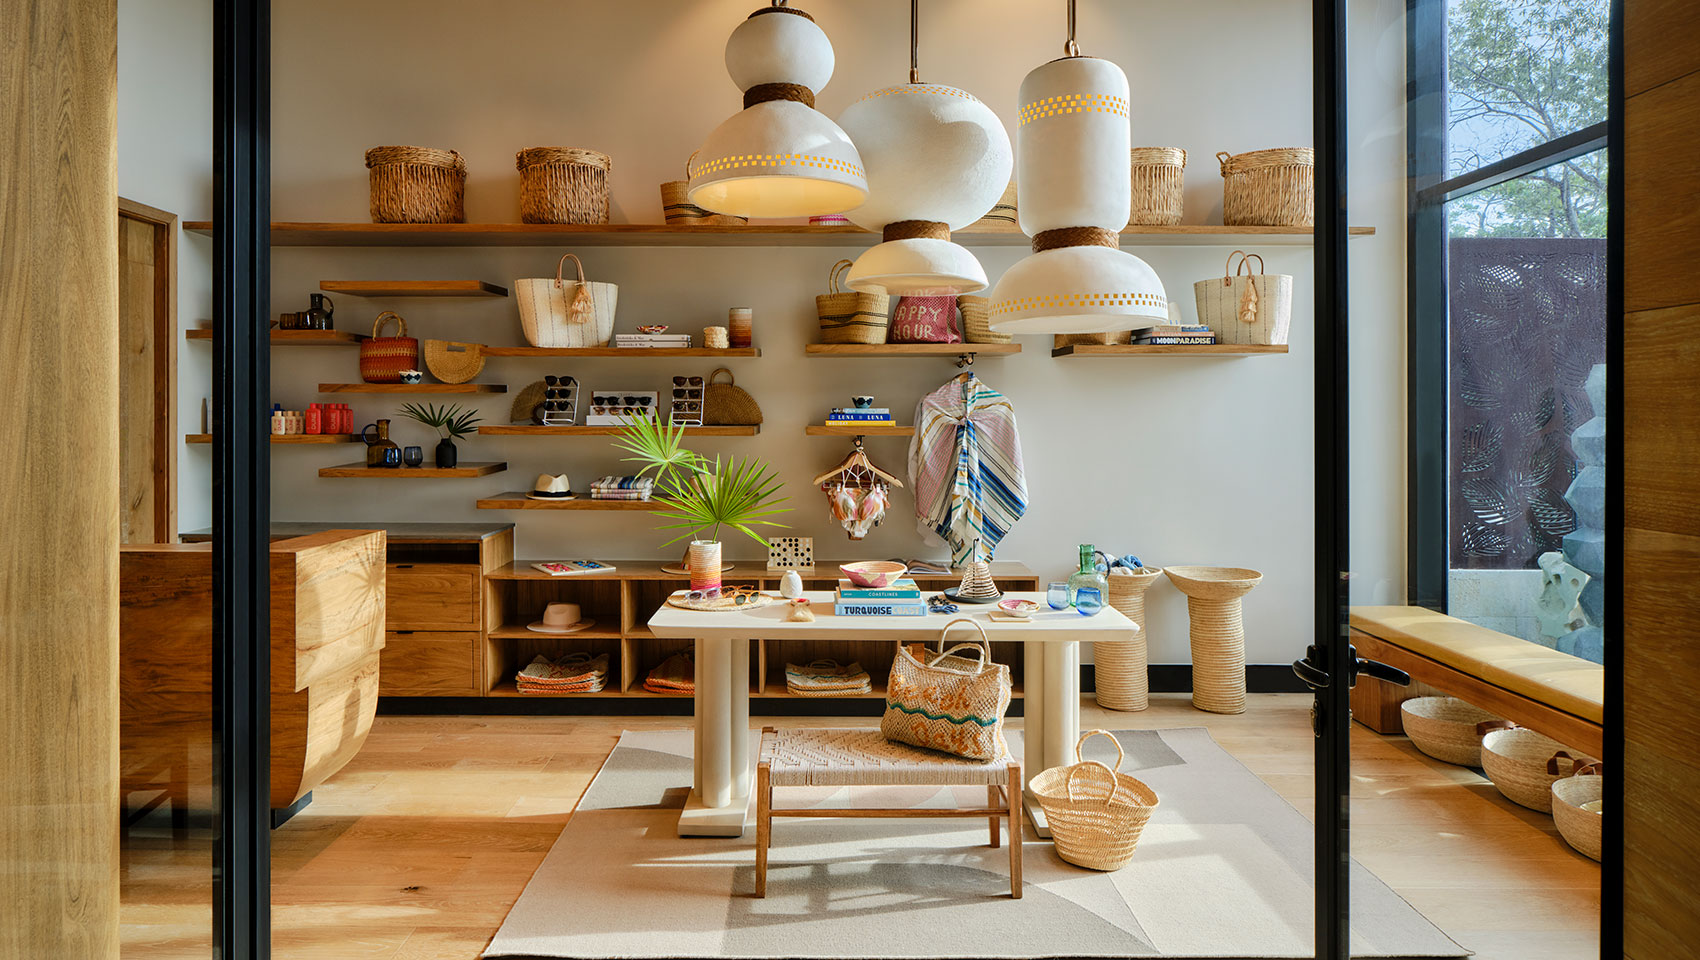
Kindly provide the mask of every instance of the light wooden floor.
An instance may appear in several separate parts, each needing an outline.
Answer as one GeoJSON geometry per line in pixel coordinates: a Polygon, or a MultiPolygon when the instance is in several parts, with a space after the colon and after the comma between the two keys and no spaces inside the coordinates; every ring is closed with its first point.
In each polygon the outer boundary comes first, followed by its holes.
{"type": "MultiPolygon", "coordinates": [[[[689,718],[549,717],[380,717],[364,749],[343,771],[316,790],[312,805],[273,835],[274,956],[279,960],[465,960],[478,956],[554,840],[622,729],[681,727],[689,718]]],[[[1549,818],[1513,805],[1473,772],[1428,759],[1402,738],[1384,738],[1353,725],[1353,849],[1356,857],[1449,934],[1487,960],[1578,960],[1598,957],[1599,869],[1562,843],[1549,818]]],[[[1207,726],[1220,744],[1308,816],[1314,797],[1307,695],[1253,695],[1247,714],[1225,718],[1192,710],[1185,695],[1157,695],[1150,710],[1132,715],[1101,710],[1088,697],[1082,707],[1082,728],[1207,726]]],[[[172,848],[161,833],[136,832],[127,848],[122,913],[125,960],[208,957],[209,851],[203,843],[172,848]]],[[[819,717],[757,721],[779,725],[821,725],[819,717]]]]}

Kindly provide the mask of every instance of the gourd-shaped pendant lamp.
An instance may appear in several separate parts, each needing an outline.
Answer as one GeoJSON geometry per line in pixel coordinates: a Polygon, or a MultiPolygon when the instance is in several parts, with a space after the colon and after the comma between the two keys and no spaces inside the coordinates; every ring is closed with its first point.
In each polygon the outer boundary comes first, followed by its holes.
{"type": "Polygon", "coordinates": [[[1010,267],[998,281],[991,299],[989,325],[1000,333],[1096,333],[1146,328],[1168,320],[1168,302],[1161,280],[1145,261],[1119,250],[1119,231],[1127,224],[1131,190],[1129,84],[1123,71],[1110,61],[1080,55],[1075,42],[1075,3],[1069,0],[1066,57],[1039,66],[1021,84],[1016,138],[1018,215],[1022,231],[1032,238],[1032,254],[1010,267]]]}
{"type": "Polygon", "coordinates": [[[950,241],[950,233],[976,221],[998,202],[1009,181],[1013,158],[1009,136],[991,108],[961,88],[920,82],[918,62],[918,0],[911,0],[911,59],[909,83],[875,90],[845,109],[838,121],[856,145],[865,167],[869,190],[868,202],[848,213],[849,220],[865,229],[882,232],[883,241],[857,258],[846,282],[854,290],[906,295],[951,295],[976,292],[989,286],[984,268],[968,250],[950,241]]]}
{"type": "Polygon", "coordinates": [[[725,49],[725,62],[731,78],[744,92],[744,109],[711,132],[692,160],[688,192],[689,202],[712,212],[754,218],[786,218],[842,213],[861,204],[868,194],[861,158],[849,137],[833,121],[813,108],[814,96],[830,79],[835,63],[830,41],[808,13],[786,5],[787,0],[774,0],[772,5],[754,12],[732,32],[725,49]]]}

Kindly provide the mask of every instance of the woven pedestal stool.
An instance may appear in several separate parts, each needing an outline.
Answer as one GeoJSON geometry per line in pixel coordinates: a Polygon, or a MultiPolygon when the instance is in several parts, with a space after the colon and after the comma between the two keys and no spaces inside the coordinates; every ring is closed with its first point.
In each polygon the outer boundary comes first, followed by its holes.
{"type": "Polygon", "coordinates": [[[1261,581],[1261,572],[1242,568],[1191,566],[1170,566],[1164,571],[1174,585],[1188,597],[1193,674],[1192,702],[1195,708],[1209,712],[1235,714],[1244,712],[1246,687],[1244,633],[1240,599],[1261,581]]]}
{"type": "Polygon", "coordinates": [[[765,898],[772,818],[779,817],[908,818],[988,818],[991,848],[1000,845],[1000,818],[1008,822],[1011,897],[1020,899],[1022,853],[1020,807],[1022,792],[1021,765],[1007,754],[990,762],[973,761],[886,740],[877,730],[825,729],[779,731],[767,726],[762,735],[756,785],[757,807],[756,896],[765,898]],[[986,808],[822,808],[774,809],[773,790],[777,786],[905,786],[909,785],[936,786],[986,785],[986,808]]]}
{"type": "Polygon", "coordinates": [[[1132,574],[1111,573],[1108,577],[1108,602],[1140,628],[1132,639],[1123,642],[1094,644],[1095,700],[1103,707],[1120,711],[1142,711],[1148,708],[1148,663],[1144,595],[1146,590],[1163,575],[1161,568],[1143,568],[1132,574]]]}

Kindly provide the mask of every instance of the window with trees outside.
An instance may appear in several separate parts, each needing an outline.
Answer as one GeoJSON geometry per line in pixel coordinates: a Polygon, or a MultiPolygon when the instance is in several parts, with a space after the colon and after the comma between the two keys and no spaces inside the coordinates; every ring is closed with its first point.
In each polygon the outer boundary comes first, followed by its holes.
{"type": "Polygon", "coordinates": [[[1609,0],[1413,0],[1409,7],[1408,44],[1411,211],[1409,275],[1411,499],[1410,570],[1412,602],[1596,662],[1603,660],[1604,567],[1606,268],[1606,144],[1609,0]]]}

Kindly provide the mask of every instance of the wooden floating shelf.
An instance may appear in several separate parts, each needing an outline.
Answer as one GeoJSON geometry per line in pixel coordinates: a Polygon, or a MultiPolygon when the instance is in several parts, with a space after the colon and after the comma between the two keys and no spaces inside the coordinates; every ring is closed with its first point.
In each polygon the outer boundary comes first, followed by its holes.
{"type": "MultiPolygon", "coordinates": [[[[362,222],[273,222],[271,230],[271,246],[777,246],[862,247],[879,243],[880,234],[852,226],[810,226],[794,224],[718,225],[685,226],[662,224],[378,224],[362,222]]],[[[1157,245],[1308,245],[1314,243],[1314,231],[1307,227],[1179,225],[1175,226],[1130,226],[1122,231],[1123,246],[1157,245]]],[[[951,240],[967,246],[1030,246],[1030,239],[1016,230],[992,232],[963,231],[954,233],[951,240]]],[[[190,233],[211,234],[210,221],[188,221],[183,228],[190,233]]],[[[1348,235],[1355,237],[1375,235],[1374,227],[1351,227],[1348,235]]]]}
{"type": "MultiPolygon", "coordinates": [[[[328,346],[345,346],[356,345],[368,339],[368,336],[343,330],[272,330],[269,337],[271,345],[328,346]]],[[[193,329],[185,331],[185,339],[213,341],[215,331],[211,329],[193,329]]]]}
{"type": "Polygon", "coordinates": [[[914,435],[914,427],[901,425],[811,424],[806,427],[806,436],[866,436],[905,437],[914,435]]]}
{"type": "Polygon", "coordinates": [[[624,348],[610,347],[554,348],[522,346],[484,346],[482,352],[485,357],[520,357],[597,358],[606,357],[660,359],[665,358],[698,357],[718,359],[760,357],[762,353],[758,347],[721,349],[699,348],[624,348]]]}
{"type": "Polygon", "coordinates": [[[414,394],[452,394],[507,393],[509,388],[505,384],[475,383],[447,384],[440,383],[396,384],[346,383],[319,383],[318,390],[322,393],[391,393],[414,394]]]}
{"type": "Polygon", "coordinates": [[[618,614],[606,619],[599,617],[597,625],[569,634],[544,633],[530,630],[523,624],[500,627],[486,632],[489,639],[521,639],[538,640],[585,639],[618,640],[622,636],[619,626],[618,614]]]}
{"type": "MultiPolygon", "coordinates": [[[[294,445],[311,444],[337,444],[361,442],[361,436],[353,434],[287,434],[283,435],[270,435],[269,440],[272,444],[294,445]]],[[[187,434],[184,441],[193,444],[209,444],[213,442],[213,434],[187,434]]]]}
{"type": "MultiPolygon", "coordinates": [[[[565,425],[537,425],[516,424],[484,426],[477,429],[480,435],[511,436],[611,436],[621,434],[625,428],[619,426],[565,425]]],[[[759,425],[737,426],[685,426],[685,434],[695,436],[754,436],[760,433],[759,425]]]]}
{"type": "Polygon", "coordinates": [[[887,358],[916,357],[937,357],[952,358],[963,355],[1002,356],[1020,353],[1022,349],[1020,343],[927,343],[915,344],[897,343],[875,344],[831,344],[813,343],[806,345],[806,354],[810,356],[887,358]]]}
{"type": "Polygon", "coordinates": [[[1052,349],[1052,357],[1114,357],[1171,356],[1221,357],[1287,354],[1289,350],[1286,344],[1266,345],[1204,344],[1200,345],[1169,344],[1075,344],[1052,349]]]}
{"type": "Polygon", "coordinates": [[[453,280],[449,281],[322,281],[319,288],[324,291],[349,296],[373,298],[402,298],[425,297],[456,298],[503,298],[509,295],[508,289],[488,282],[473,280],[453,280]]]}
{"type": "Polygon", "coordinates": [[[453,468],[439,468],[432,466],[384,468],[368,466],[363,462],[320,468],[319,477],[329,478],[410,479],[453,478],[476,478],[506,471],[508,466],[507,462],[465,462],[453,468]]]}
{"type": "MultiPolygon", "coordinates": [[[[593,510],[616,511],[650,511],[666,509],[659,501],[607,500],[593,500],[587,493],[570,500],[540,500],[530,499],[525,491],[511,491],[480,499],[476,503],[477,509],[520,510],[593,510]]],[[[568,577],[558,579],[574,579],[568,577]]]]}

